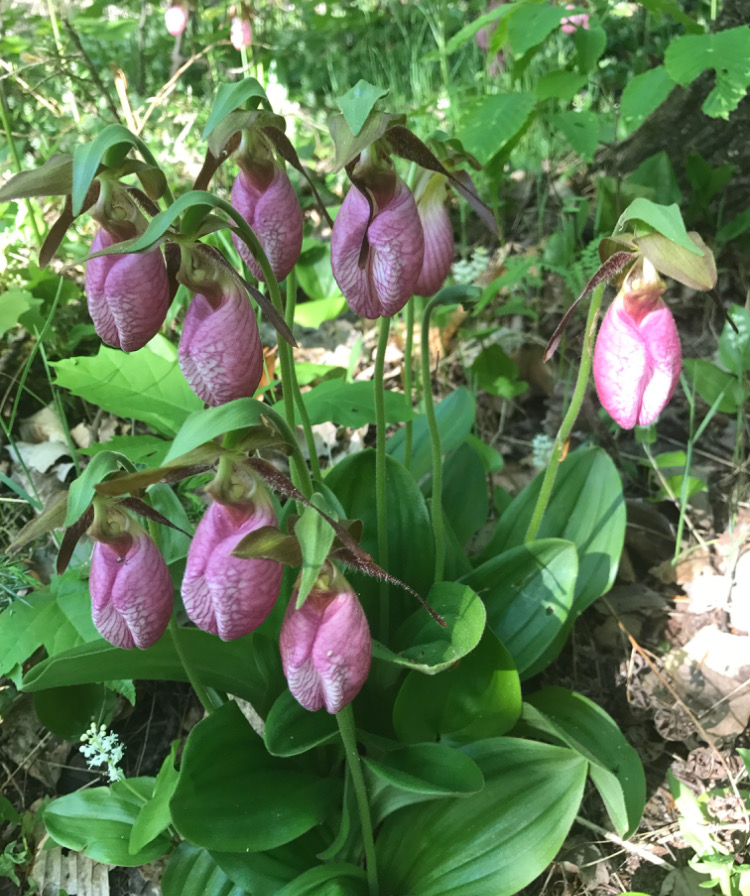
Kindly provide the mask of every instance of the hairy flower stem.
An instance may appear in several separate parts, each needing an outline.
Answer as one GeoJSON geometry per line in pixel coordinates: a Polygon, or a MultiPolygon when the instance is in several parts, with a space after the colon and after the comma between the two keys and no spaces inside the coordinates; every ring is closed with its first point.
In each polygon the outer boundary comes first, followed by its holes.
{"type": "MultiPolygon", "coordinates": [[[[384,362],[390,327],[390,318],[380,318],[378,341],[373,378],[376,425],[376,506],[378,549],[378,563],[384,569],[388,570],[388,546],[386,488],[386,431],[384,385],[384,362]]],[[[387,642],[389,623],[388,583],[381,579],[379,585],[380,609],[380,626],[379,637],[381,641],[387,642]]]]}
{"type": "MultiPolygon", "coordinates": [[[[291,373],[292,371],[291,387],[296,405],[301,419],[312,471],[313,477],[320,481],[322,477],[309,415],[301,393],[296,375],[296,366],[292,362],[291,373]]],[[[287,278],[287,290],[285,314],[285,321],[291,332],[293,327],[296,302],[297,284],[296,272],[293,268],[287,278]]]]}
{"type": "Polygon", "coordinates": [[[439,430],[435,413],[431,384],[430,369],[429,331],[431,311],[438,304],[436,296],[429,301],[424,308],[420,337],[422,386],[424,394],[424,406],[430,432],[432,455],[433,479],[431,504],[433,533],[435,549],[435,565],[434,582],[442,581],[445,557],[445,539],[443,525],[442,500],[442,459],[439,430]]]}
{"type": "Polygon", "coordinates": [[[355,728],[351,703],[335,714],[345,751],[346,759],[355,793],[360,820],[366,863],[369,896],[378,896],[378,885],[374,838],[366,787],[360,757],[357,749],[355,728]]]}
{"type": "MultiPolygon", "coordinates": [[[[415,312],[414,307],[415,300],[412,295],[406,306],[406,337],[404,355],[404,365],[403,378],[406,401],[409,408],[413,407],[412,394],[412,362],[415,312]]],[[[405,426],[404,461],[404,466],[408,469],[410,465],[413,437],[413,420],[407,420],[405,426]]]]}
{"type": "Polygon", "coordinates": [[[546,470],[531,520],[525,538],[525,543],[529,543],[536,538],[546,509],[550,499],[558,468],[584,398],[590,375],[597,326],[597,316],[602,300],[604,284],[601,284],[593,291],[586,322],[581,359],[576,382],[568,409],[563,419],[554,442],[549,463],[546,470]]]}

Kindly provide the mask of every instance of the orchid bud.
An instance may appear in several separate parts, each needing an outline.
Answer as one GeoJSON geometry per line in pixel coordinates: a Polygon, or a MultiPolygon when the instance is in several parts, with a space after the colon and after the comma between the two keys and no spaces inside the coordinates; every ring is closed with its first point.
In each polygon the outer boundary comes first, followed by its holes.
{"type": "Polygon", "coordinates": [[[188,11],[183,5],[175,4],[169,7],[165,13],[165,24],[169,34],[176,37],[182,34],[185,30],[188,18],[188,11]]]}
{"type": "Polygon", "coordinates": [[[233,551],[246,535],[262,527],[276,525],[276,516],[270,499],[260,483],[253,483],[250,494],[232,503],[213,502],[208,508],[197,528],[189,549],[185,574],[182,585],[182,598],[188,616],[202,630],[218,635],[224,641],[240,638],[259,627],[269,615],[279,595],[283,567],[281,563],[266,559],[246,559],[232,556],[233,551]]]}
{"type": "MultiPolygon", "coordinates": [[[[89,312],[97,333],[106,344],[127,352],[136,351],[146,345],[156,334],[164,322],[170,303],[170,291],[166,266],[160,248],[146,252],[116,254],[96,257],[86,261],[85,288],[89,312]]],[[[97,231],[90,251],[97,252],[118,242],[115,236],[102,227],[97,231]]]]}
{"type": "Polygon", "coordinates": [[[454,253],[454,244],[453,229],[445,205],[445,201],[447,190],[446,179],[443,175],[425,172],[421,177],[415,189],[415,198],[424,236],[424,252],[422,268],[413,291],[415,295],[429,297],[438,292],[443,285],[450,271],[454,253]]]}
{"type": "MultiPolygon", "coordinates": [[[[282,281],[289,274],[299,258],[303,235],[303,224],[302,211],[288,175],[280,164],[270,159],[243,158],[240,171],[234,183],[231,196],[231,203],[244,218],[257,237],[277,280],[282,281]]],[[[240,255],[257,279],[264,280],[263,271],[244,242],[233,233],[233,240],[240,255]]]]}
{"type": "Polygon", "coordinates": [[[315,711],[325,706],[329,713],[336,713],[353,700],[366,680],[371,660],[371,640],[366,616],[358,599],[349,584],[335,568],[331,579],[327,584],[318,579],[319,588],[313,588],[301,608],[296,609],[297,590],[293,592],[282,625],[280,636],[280,649],[283,668],[291,693],[304,708],[315,711]]]}
{"type": "Polygon", "coordinates": [[[645,258],[629,272],[621,289],[605,315],[597,337],[593,360],[593,371],[596,390],[603,407],[622,428],[629,429],[637,425],[645,426],[654,422],[668,402],[676,387],[681,367],[681,353],[679,337],[673,317],[661,296],[665,288],[650,262],[645,258]]]}
{"type": "Polygon", "coordinates": [[[156,643],[164,632],[170,619],[173,606],[173,586],[168,568],[154,541],[132,518],[127,517],[126,526],[119,535],[105,536],[94,545],[91,562],[89,589],[92,601],[92,616],[94,624],[101,636],[115,646],[128,649],[136,646],[145,649],[156,643]]]}
{"type": "Polygon", "coordinates": [[[230,40],[233,46],[239,51],[244,48],[246,49],[251,45],[253,33],[251,23],[246,19],[240,16],[236,16],[231,19],[230,34],[230,40]]]}
{"type": "Polygon", "coordinates": [[[263,352],[254,311],[247,296],[232,282],[222,288],[206,290],[206,294],[196,294],[191,302],[184,324],[179,347],[179,363],[186,380],[195,393],[209,405],[217,406],[241,397],[251,397],[257,389],[263,372],[263,352]]]}
{"type": "Polygon", "coordinates": [[[401,178],[391,171],[371,173],[366,180],[366,185],[373,202],[372,219],[368,200],[357,187],[352,187],[346,195],[334,223],[331,239],[331,263],[334,276],[350,308],[364,318],[390,317],[401,310],[413,293],[423,264],[424,254],[424,235],[413,195],[401,178]]]}

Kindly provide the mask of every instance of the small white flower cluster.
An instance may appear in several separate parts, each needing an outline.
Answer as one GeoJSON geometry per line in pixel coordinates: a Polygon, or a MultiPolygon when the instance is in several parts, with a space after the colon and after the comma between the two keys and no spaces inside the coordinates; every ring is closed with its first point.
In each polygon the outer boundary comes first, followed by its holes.
{"type": "Polygon", "coordinates": [[[471,259],[467,260],[459,260],[452,265],[451,274],[456,283],[461,284],[471,284],[484,273],[488,265],[488,253],[486,248],[479,246],[472,253],[471,259]]]}
{"type": "Polygon", "coordinates": [[[542,469],[548,466],[551,460],[552,452],[554,441],[550,436],[544,433],[539,433],[532,439],[532,448],[533,454],[532,463],[535,468],[542,469]]]}
{"type": "Polygon", "coordinates": [[[123,758],[124,748],[119,742],[117,733],[108,732],[106,726],[102,725],[98,727],[93,721],[88,731],[81,735],[81,742],[80,751],[86,759],[90,769],[96,766],[107,766],[108,775],[111,782],[122,780],[124,776],[118,765],[123,758]]]}

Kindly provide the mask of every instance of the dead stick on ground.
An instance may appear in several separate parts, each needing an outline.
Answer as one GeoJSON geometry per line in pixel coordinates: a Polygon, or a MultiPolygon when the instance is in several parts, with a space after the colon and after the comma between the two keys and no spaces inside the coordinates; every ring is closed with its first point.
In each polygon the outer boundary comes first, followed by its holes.
{"type": "Polygon", "coordinates": [[[744,812],[745,831],[750,831],[750,816],[744,807],[745,803],[736,786],[736,782],[724,757],[716,746],[715,741],[708,733],[697,717],[665,676],[659,669],[654,660],[646,649],[641,647],[622,622],[607,598],[602,598],[622,632],[626,635],[633,649],[641,655],[661,683],[684,710],[700,735],[709,746],[725,771],[729,784],[744,812]]]}
{"type": "Polygon", "coordinates": [[[665,868],[673,871],[675,866],[660,857],[655,855],[650,851],[631,842],[623,840],[613,833],[591,822],[580,816],[576,816],[576,821],[580,824],[595,832],[606,840],[615,844],[624,850],[630,853],[638,856],[651,863],[665,868]]]}

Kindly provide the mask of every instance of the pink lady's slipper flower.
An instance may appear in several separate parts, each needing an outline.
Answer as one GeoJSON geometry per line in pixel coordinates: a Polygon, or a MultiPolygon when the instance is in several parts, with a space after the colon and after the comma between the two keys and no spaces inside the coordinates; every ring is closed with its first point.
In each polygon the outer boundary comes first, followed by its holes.
{"type": "MultiPolygon", "coordinates": [[[[488,25],[478,30],[475,36],[476,43],[480,50],[486,53],[489,49],[491,41],[497,29],[497,22],[493,22],[488,25]]],[[[502,73],[506,66],[504,54],[501,51],[496,53],[489,67],[488,72],[490,76],[495,77],[502,73]]],[[[506,4],[509,0],[491,0],[488,6],[488,12],[502,5],[506,4]]]]}
{"type": "Polygon", "coordinates": [[[353,700],[366,680],[371,660],[371,641],[367,619],[359,601],[348,583],[338,571],[334,569],[331,581],[320,589],[314,588],[300,609],[295,609],[297,590],[293,592],[282,625],[280,636],[280,648],[283,668],[291,693],[304,708],[315,711],[324,706],[329,713],[336,713],[353,700]]]}
{"type": "MultiPolygon", "coordinates": [[[[106,344],[127,352],[136,351],[144,346],[156,335],[164,321],[170,302],[170,292],[166,265],[160,249],[156,248],[148,252],[116,254],[93,258],[86,262],[85,289],[89,311],[97,333],[106,344]]],[[[97,252],[118,242],[118,238],[102,227],[97,231],[90,251],[97,252]]]]}
{"type": "Polygon", "coordinates": [[[165,24],[169,34],[176,37],[182,34],[185,30],[188,18],[188,11],[183,5],[175,4],[169,7],[165,13],[165,24]]]}
{"type": "Polygon", "coordinates": [[[276,517],[270,498],[261,485],[256,482],[240,501],[229,503],[212,502],[199,524],[189,549],[185,574],[182,585],[182,598],[188,616],[198,627],[227,641],[242,637],[259,627],[269,615],[279,595],[283,567],[281,563],[266,559],[245,559],[232,556],[232,552],[246,535],[262,527],[276,525],[276,517]]]}
{"type": "MultiPolygon", "coordinates": [[[[243,154],[240,159],[241,169],[234,183],[231,196],[231,203],[244,218],[257,237],[266,255],[277,280],[281,281],[289,274],[299,258],[303,235],[303,221],[301,208],[289,178],[282,166],[272,159],[256,158],[243,154]]],[[[233,234],[233,240],[239,253],[257,279],[265,279],[261,268],[243,241],[233,234]]]]}
{"type": "MultiPolygon", "coordinates": [[[[585,13],[571,15],[561,20],[561,28],[564,33],[573,34],[580,28],[584,30],[589,30],[589,16],[585,13]]],[[[576,9],[576,4],[567,4],[565,9],[576,9]]]]}
{"type": "Polygon", "coordinates": [[[251,397],[257,389],[263,372],[263,351],[255,315],[248,297],[240,287],[232,283],[221,289],[205,289],[205,293],[194,296],[185,319],[178,352],[179,363],[186,380],[195,393],[209,405],[217,406],[241,397],[251,397]]]}
{"type": "Polygon", "coordinates": [[[94,624],[101,636],[115,646],[123,648],[148,648],[157,642],[167,627],[173,609],[173,587],[168,568],[155,543],[131,517],[121,514],[126,520],[125,527],[119,535],[109,536],[95,544],[92,554],[89,587],[92,603],[92,616],[94,624]]]}
{"type": "Polygon", "coordinates": [[[231,21],[230,32],[230,40],[235,49],[239,51],[244,48],[246,49],[251,46],[253,33],[251,23],[243,17],[238,16],[234,16],[231,21]]]}
{"type": "Polygon", "coordinates": [[[594,382],[601,404],[618,424],[627,430],[637,425],[646,426],[655,421],[673,394],[681,370],[681,353],[679,337],[673,317],[661,297],[665,288],[653,266],[646,258],[630,270],[621,289],[605,315],[596,340],[593,361],[594,382]]]}
{"type": "Polygon", "coordinates": [[[427,297],[434,295],[443,285],[450,271],[454,253],[454,243],[453,230],[445,204],[447,189],[446,179],[443,175],[425,171],[417,183],[414,194],[424,236],[424,252],[422,268],[413,291],[415,295],[427,297]]]}
{"type": "Polygon", "coordinates": [[[348,190],[334,223],[331,240],[331,262],[333,274],[350,308],[357,314],[366,318],[391,317],[403,308],[415,289],[424,261],[424,234],[413,195],[401,178],[392,170],[364,171],[361,176],[372,202],[372,212],[366,196],[355,185],[348,190]]]}

